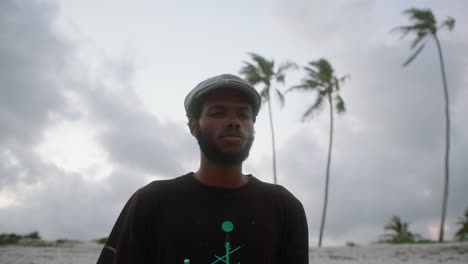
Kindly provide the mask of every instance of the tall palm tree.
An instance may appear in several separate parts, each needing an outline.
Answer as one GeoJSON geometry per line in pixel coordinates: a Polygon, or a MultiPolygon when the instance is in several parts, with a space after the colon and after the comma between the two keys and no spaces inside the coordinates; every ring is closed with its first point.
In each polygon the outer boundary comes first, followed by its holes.
{"type": "Polygon", "coordinates": [[[275,138],[273,120],[273,115],[271,105],[271,94],[273,89],[283,107],[284,101],[284,97],[281,91],[275,86],[272,84],[277,83],[284,84],[285,78],[285,71],[296,66],[294,63],[288,62],[282,64],[275,68],[275,60],[268,60],[261,56],[255,53],[248,53],[252,60],[252,62],[244,62],[244,66],[240,69],[240,74],[244,75],[247,81],[249,81],[252,85],[263,84],[264,86],[260,93],[264,101],[267,102],[269,112],[270,126],[271,130],[272,148],[273,169],[274,183],[277,184],[276,161],[275,138]]]}
{"type": "Polygon", "coordinates": [[[446,131],[445,164],[445,179],[440,227],[439,234],[439,242],[442,242],[444,238],[444,228],[448,195],[449,177],[449,163],[450,141],[450,126],[449,103],[449,98],[446,77],[441,45],[437,34],[439,29],[446,27],[450,30],[452,30],[455,24],[455,18],[449,17],[438,26],[434,15],[430,9],[424,9],[410,8],[402,12],[407,15],[408,15],[413,24],[405,26],[401,26],[394,29],[402,32],[402,38],[406,36],[409,33],[415,33],[416,37],[411,44],[411,49],[416,49],[414,53],[404,62],[403,67],[407,66],[409,64],[420,54],[428,40],[431,38],[435,40],[437,46],[441,70],[442,75],[445,103],[446,131]]]}
{"type": "Polygon", "coordinates": [[[323,108],[325,101],[328,102],[330,110],[330,123],[329,142],[328,157],[326,171],[326,176],[325,193],[322,217],[320,231],[318,246],[321,247],[324,228],[328,201],[328,195],[330,171],[333,138],[334,108],[339,115],[346,111],[345,104],[342,98],[339,94],[340,88],[340,84],[344,82],[350,75],[346,75],[340,78],[336,77],[334,73],[334,70],[328,61],[324,59],[320,59],[316,61],[309,62],[309,66],[303,67],[307,74],[300,85],[294,86],[286,91],[288,92],[292,90],[315,91],[318,93],[314,103],[309,107],[303,115],[302,120],[303,121],[312,116],[313,113],[323,108]]]}

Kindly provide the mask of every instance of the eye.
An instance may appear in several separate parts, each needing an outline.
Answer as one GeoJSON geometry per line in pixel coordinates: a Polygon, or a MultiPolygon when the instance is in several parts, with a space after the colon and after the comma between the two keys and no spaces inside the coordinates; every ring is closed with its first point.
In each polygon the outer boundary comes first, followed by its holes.
{"type": "Polygon", "coordinates": [[[250,114],[245,112],[246,113],[240,113],[239,116],[244,119],[250,119],[251,117],[251,115],[250,114]]]}
{"type": "Polygon", "coordinates": [[[224,115],[224,112],[220,111],[213,111],[215,112],[211,112],[210,115],[210,116],[215,117],[220,117],[224,115]]]}

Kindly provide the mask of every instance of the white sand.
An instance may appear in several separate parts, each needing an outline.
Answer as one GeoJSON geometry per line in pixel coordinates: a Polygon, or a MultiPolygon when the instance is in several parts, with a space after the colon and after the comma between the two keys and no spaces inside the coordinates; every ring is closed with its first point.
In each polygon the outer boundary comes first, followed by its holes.
{"type": "MultiPolygon", "coordinates": [[[[377,264],[394,264],[401,263],[410,264],[433,263],[468,264],[468,242],[463,243],[432,244],[424,245],[379,245],[346,247],[312,248],[310,251],[310,264],[318,263],[321,264],[364,264],[368,263],[377,264]]],[[[0,246],[0,264],[95,264],[102,247],[103,246],[90,242],[76,244],[66,244],[59,247],[5,246],[0,246]]]]}
{"type": "Polygon", "coordinates": [[[319,248],[312,248],[309,253],[310,259],[310,263],[331,264],[345,263],[374,264],[385,264],[408,263],[414,264],[429,263],[443,263],[468,264],[468,243],[463,243],[432,244],[406,245],[378,245],[349,247],[319,248]]]}
{"type": "Polygon", "coordinates": [[[84,243],[63,245],[59,247],[56,246],[52,247],[18,246],[0,246],[0,264],[88,264],[95,264],[100,253],[102,246],[92,242],[86,242],[84,243]]]}

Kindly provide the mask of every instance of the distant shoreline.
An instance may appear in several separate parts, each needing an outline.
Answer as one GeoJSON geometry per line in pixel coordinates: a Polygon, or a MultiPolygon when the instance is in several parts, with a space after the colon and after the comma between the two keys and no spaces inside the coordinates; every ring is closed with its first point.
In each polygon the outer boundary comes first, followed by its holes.
{"type": "MultiPolygon", "coordinates": [[[[468,263],[468,241],[463,242],[438,243],[424,244],[377,244],[351,247],[347,246],[325,247],[311,247],[309,251],[309,257],[310,263],[333,264],[409,264],[443,263],[460,264],[464,264],[468,263]]],[[[43,246],[25,245],[20,244],[12,245],[0,246],[0,264],[11,263],[23,263],[46,264],[50,263],[95,264],[102,249],[103,245],[88,241],[68,241],[64,243],[42,247],[43,246]]]]}

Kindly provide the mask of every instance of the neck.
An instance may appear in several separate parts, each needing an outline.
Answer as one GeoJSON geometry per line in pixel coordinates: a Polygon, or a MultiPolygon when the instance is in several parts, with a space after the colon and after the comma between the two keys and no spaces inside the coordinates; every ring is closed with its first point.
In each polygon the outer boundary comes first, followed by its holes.
{"type": "Polygon", "coordinates": [[[202,154],[199,170],[195,173],[195,177],[204,184],[217,187],[228,188],[237,188],[242,186],[247,183],[248,177],[242,174],[242,163],[237,165],[227,166],[220,165],[212,162],[208,160],[202,154]]]}

